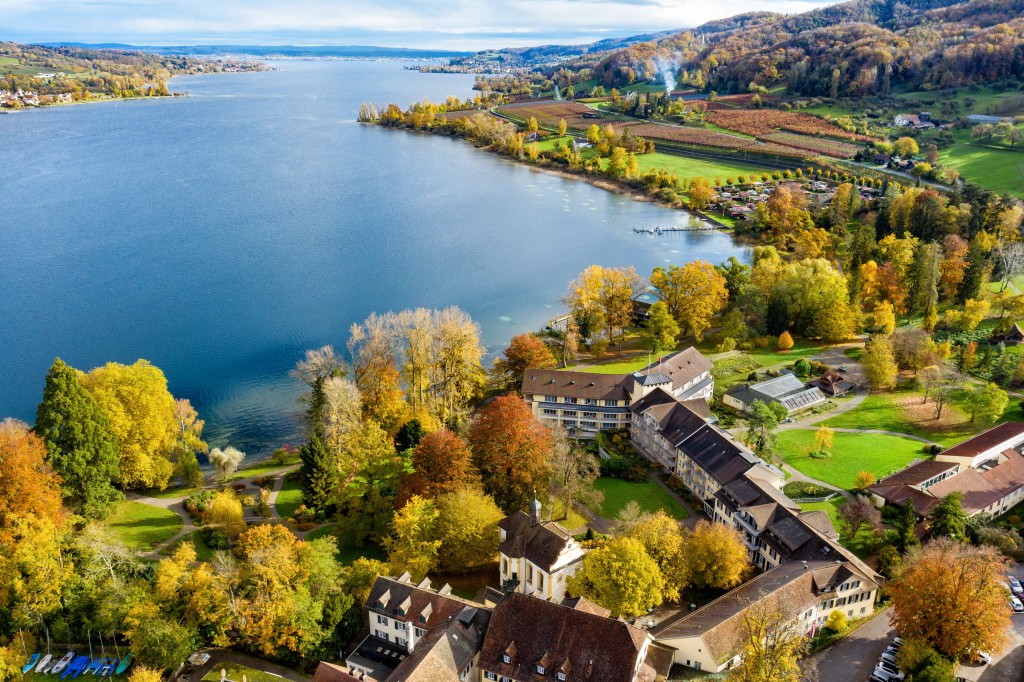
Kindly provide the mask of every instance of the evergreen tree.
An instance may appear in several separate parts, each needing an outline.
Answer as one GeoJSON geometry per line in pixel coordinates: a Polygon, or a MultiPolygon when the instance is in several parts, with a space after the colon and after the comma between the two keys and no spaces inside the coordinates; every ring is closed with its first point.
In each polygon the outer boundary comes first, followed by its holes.
{"type": "Polygon", "coordinates": [[[956,303],[962,305],[969,299],[981,299],[980,293],[984,283],[986,267],[986,257],[983,249],[979,244],[975,243],[970,246],[967,257],[968,262],[963,278],[958,286],[955,299],[956,303]]]}
{"type": "Polygon", "coordinates": [[[98,519],[105,517],[123,496],[114,488],[112,482],[118,474],[119,460],[119,445],[101,408],[81,384],[76,370],[57,357],[47,376],[42,401],[38,407],[34,431],[44,440],[51,466],[62,477],[62,492],[66,501],[87,519],[98,519]]]}
{"type": "Polygon", "coordinates": [[[905,553],[908,548],[918,545],[919,541],[915,533],[917,522],[917,517],[912,504],[909,500],[902,509],[893,524],[896,531],[896,543],[901,553],[905,553]]]}
{"type": "Polygon", "coordinates": [[[339,485],[339,473],[336,459],[324,440],[322,430],[317,427],[311,436],[310,440],[300,451],[301,466],[300,472],[303,503],[311,509],[326,510],[332,505],[339,485]]]}
{"type": "Polygon", "coordinates": [[[939,264],[941,257],[938,243],[921,243],[915,251],[909,278],[908,314],[926,312],[938,303],[939,264]]]}
{"type": "Polygon", "coordinates": [[[416,447],[420,441],[426,434],[419,419],[412,419],[407,422],[399,429],[394,438],[396,452],[402,452],[416,447]]]}
{"type": "Polygon", "coordinates": [[[949,537],[953,539],[962,541],[966,538],[967,515],[962,506],[962,492],[953,492],[948,495],[937,505],[933,509],[930,514],[930,531],[933,537],[949,537]]]}

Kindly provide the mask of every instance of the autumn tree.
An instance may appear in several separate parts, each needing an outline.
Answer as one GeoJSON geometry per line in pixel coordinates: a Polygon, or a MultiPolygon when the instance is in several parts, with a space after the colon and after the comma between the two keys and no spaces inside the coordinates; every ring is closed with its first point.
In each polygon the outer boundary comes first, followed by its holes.
{"type": "Polygon", "coordinates": [[[592,509],[603,501],[603,494],[594,487],[594,483],[600,474],[600,466],[595,456],[586,449],[578,446],[561,427],[552,430],[552,491],[561,502],[563,518],[567,518],[577,502],[592,509]]]}
{"type": "Polygon", "coordinates": [[[686,575],[691,584],[698,588],[729,589],[739,584],[750,567],[749,553],[739,532],[724,523],[700,520],[686,539],[683,555],[686,575]]]}
{"type": "Polygon", "coordinates": [[[557,127],[559,137],[563,137],[566,135],[567,125],[565,119],[559,119],[558,128],[557,127]]]}
{"type": "Polygon", "coordinates": [[[480,484],[480,478],[473,466],[472,455],[466,442],[457,434],[447,429],[442,429],[435,432],[425,435],[413,451],[412,458],[412,466],[414,470],[403,483],[399,500],[399,504],[415,495],[428,499],[480,484]]]}
{"type": "Polygon", "coordinates": [[[687,193],[688,203],[689,207],[696,211],[702,211],[707,208],[714,194],[711,184],[708,180],[698,176],[692,179],[687,193]]]}
{"type": "Polygon", "coordinates": [[[793,348],[794,342],[792,335],[787,331],[783,331],[779,336],[776,346],[779,351],[787,351],[793,348]]]}
{"type": "Polygon", "coordinates": [[[741,639],[743,650],[739,664],[730,670],[727,678],[728,682],[799,682],[803,677],[797,661],[806,653],[807,643],[793,622],[796,615],[789,604],[785,604],[776,597],[767,597],[757,601],[743,611],[741,619],[741,639]]]}
{"type": "Polygon", "coordinates": [[[881,511],[871,503],[869,499],[861,496],[855,496],[843,504],[837,510],[838,514],[846,524],[849,537],[855,537],[862,526],[866,525],[874,531],[878,532],[882,530],[881,511]]]}
{"type": "Polygon", "coordinates": [[[965,398],[964,402],[971,416],[971,423],[991,424],[997,421],[1003,414],[1009,401],[1008,394],[994,383],[990,382],[986,384],[970,386],[965,392],[965,398]]]}
{"type": "Polygon", "coordinates": [[[663,601],[664,580],[658,565],[648,554],[640,541],[631,537],[618,537],[591,551],[584,557],[582,566],[568,581],[569,590],[574,594],[580,595],[610,610],[613,616],[639,616],[663,601]]]}
{"type": "Polygon", "coordinates": [[[522,384],[526,368],[542,369],[554,367],[556,363],[550,349],[536,334],[530,333],[515,335],[503,352],[502,356],[495,360],[494,367],[494,375],[497,382],[504,390],[517,390],[522,384]]]}
{"type": "Polygon", "coordinates": [[[687,583],[684,554],[685,540],[680,523],[666,514],[662,509],[653,514],[644,514],[629,526],[627,535],[641,543],[647,553],[659,567],[663,580],[663,596],[666,601],[678,601],[682,590],[687,583]]]}
{"type": "Polygon", "coordinates": [[[659,298],[666,303],[669,312],[678,323],[683,334],[692,335],[700,342],[704,333],[710,327],[715,314],[723,310],[728,300],[725,278],[718,272],[712,264],[697,259],[682,266],[670,265],[667,269],[662,267],[654,268],[650,280],[659,298]]]}
{"type": "Polygon", "coordinates": [[[525,507],[535,491],[547,490],[550,482],[552,436],[550,430],[537,421],[524,401],[517,396],[500,396],[481,409],[469,427],[469,440],[475,466],[480,471],[485,492],[493,497],[498,506],[508,514],[525,507]]]}
{"type": "Polygon", "coordinates": [[[174,462],[174,472],[177,477],[193,487],[201,487],[204,478],[195,453],[208,453],[208,446],[202,439],[202,433],[204,426],[204,421],[198,418],[198,414],[188,399],[177,399],[175,403],[174,416],[177,427],[177,441],[172,458],[174,462]]]}
{"type": "Polygon", "coordinates": [[[833,449],[834,435],[834,430],[826,425],[822,424],[815,432],[815,448],[817,452],[824,454],[830,455],[833,449]]]}
{"type": "Polygon", "coordinates": [[[245,531],[246,527],[241,503],[232,490],[219,491],[213,498],[206,513],[205,518],[207,525],[219,529],[228,539],[233,539],[245,531]]]}
{"type": "Polygon", "coordinates": [[[385,542],[385,546],[388,551],[388,562],[392,573],[398,575],[407,571],[412,575],[415,582],[419,582],[431,570],[436,566],[439,550],[442,543],[438,536],[436,525],[439,514],[434,502],[414,495],[395,515],[393,533],[385,542]]]}
{"type": "Polygon", "coordinates": [[[47,375],[42,401],[38,407],[34,432],[43,439],[47,451],[49,463],[61,478],[63,498],[75,509],[88,519],[104,518],[122,497],[112,484],[118,473],[118,442],[110,427],[109,421],[92,396],[80,384],[77,371],[57,358],[47,375]]]}
{"type": "Polygon", "coordinates": [[[888,301],[879,301],[875,305],[872,315],[872,325],[878,333],[887,336],[891,335],[895,331],[896,325],[896,321],[895,312],[892,303],[888,301]]]}
{"type": "Polygon", "coordinates": [[[173,475],[172,455],[180,428],[175,417],[175,402],[167,387],[167,381],[162,371],[145,360],[139,360],[132,365],[113,363],[97,368],[82,376],[81,383],[90,392],[105,414],[120,445],[120,456],[118,481],[124,488],[165,488],[173,475]]]}
{"type": "Polygon", "coordinates": [[[658,301],[650,306],[647,318],[644,323],[642,332],[644,343],[651,351],[658,353],[673,349],[676,344],[676,339],[680,330],[679,326],[668,310],[667,304],[663,301],[658,301]]]}
{"type": "Polygon", "coordinates": [[[792,320],[794,331],[806,337],[837,341],[849,338],[853,331],[853,316],[850,309],[846,279],[827,260],[819,258],[790,263],[780,270],[777,283],[769,292],[770,303],[780,307],[784,312],[786,320],[792,320]]]}
{"type": "Polygon", "coordinates": [[[867,344],[862,359],[865,374],[872,388],[884,390],[895,388],[898,374],[898,366],[895,360],[891,340],[884,336],[875,336],[867,344]]]}
{"type": "Polygon", "coordinates": [[[65,518],[61,502],[60,480],[46,460],[47,451],[41,438],[30,430],[26,424],[10,419],[0,421],[0,547],[9,546],[9,535],[18,519],[22,519],[30,515],[48,519],[58,528],[65,518]]]}
{"type": "Polygon", "coordinates": [[[220,472],[222,481],[226,481],[231,474],[236,470],[245,456],[245,453],[232,446],[228,446],[224,448],[214,448],[210,451],[209,456],[210,463],[220,472]]]}
{"type": "Polygon", "coordinates": [[[475,488],[462,488],[437,496],[434,501],[438,514],[435,527],[440,544],[438,562],[441,570],[458,572],[467,571],[494,561],[498,551],[499,528],[497,524],[505,515],[497,506],[492,498],[475,488]]]}
{"type": "Polygon", "coordinates": [[[895,154],[904,159],[918,155],[920,151],[916,140],[911,137],[899,137],[893,144],[895,154]]]}
{"type": "Polygon", "coordinates": [[[859,471],[855,478],[855,483],[854,490],[864,490],[870,486],[873,485],[876,479],[874,474],[869,471],[859,471]]]}
{"type": "Polygon", "coordinates": [[[979,651],[998,652],[1006,643],[1006,634],[1010,625],[1010,610],[1007,606],[1007,592],[1003,584],[1008,564],[994,547],[972,546],[945,537],[933,541],[913,556],[899,578],[890,582],[887,587],[893,606],[892,623],[901,637],[921,639],[951,661],[969,658],[979,651]]]}
{"type": "Polygon", "coordinates": [[[42,516],[30,512],[9,519],[0,532],[0,601],[3,624],[11,633],[15,629],[35,627],[41,619],[48,620],[63,611],[63,601],[69,598],[77,566],[66,556],[66,525],[48,515],[42,516]]]}

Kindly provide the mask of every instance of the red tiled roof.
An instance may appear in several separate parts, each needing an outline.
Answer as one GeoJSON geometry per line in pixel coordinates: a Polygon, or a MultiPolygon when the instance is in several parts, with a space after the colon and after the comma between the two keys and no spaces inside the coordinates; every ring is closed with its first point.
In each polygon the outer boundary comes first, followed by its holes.
{"type": "Polygon", "coordinates": [[[1024,423],[1016,422],[1006,422],[989,429],[941,453],[941,457],[964,457],[971,458],[983,452],[1014,438],[1024,435],[1024,423]]]}

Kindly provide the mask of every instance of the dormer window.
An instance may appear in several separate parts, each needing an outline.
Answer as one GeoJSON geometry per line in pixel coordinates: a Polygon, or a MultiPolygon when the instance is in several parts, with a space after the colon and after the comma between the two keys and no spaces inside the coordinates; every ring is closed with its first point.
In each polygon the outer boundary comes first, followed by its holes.
{"type": "Polygon", "coordinates": [[[567,675],[563,672],[557,672],[556,675],[557,680],[563,682],[567,680],[567,675]]]}
{"type": "Polygon", "coordinates": [[[422,623],[426,623],[427,621],[427,617],[424,615],[422,613],[419,617],[419,622],[422,623]]]}
{"type": "Polygon", "coordinates": [[[537,664],[536,668],[536,672],[541,675],[545,674],[545,667],[542,665],[537,664]]]}
{"type": "Polygon", "coordinates": [[[507,654],[503,654],[502,659],[503,663],[507,664],[511,664],[512,660],[511,658],[512,657],[507,654]]]}

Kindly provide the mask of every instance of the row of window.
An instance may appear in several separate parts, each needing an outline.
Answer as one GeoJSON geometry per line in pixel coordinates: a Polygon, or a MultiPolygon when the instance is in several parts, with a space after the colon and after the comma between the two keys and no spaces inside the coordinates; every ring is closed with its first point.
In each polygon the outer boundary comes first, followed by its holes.
{"type": "MultiPolygon", "coordinates": [[[[560,401],[565,404],[579,404],[596,406],[601,405],[609,407],[615,407],[619,406],[619,400],[607,399],[603,400],[586,398],[588,399],[583,399],[582,404],[577,398],[571,397],[565,397],[560,401]]],[[[556,396],[546,395],[543,402],[558,403],[560,399],[556,396]]]]}
{"type": "MultiPolygon", "coordinates": [[[[395,629],[401,631],[407,631],[409,624],[405,622],[397,620],[397,619],[392,622],[385,616],[377,614],[377,623],[384,626],[392,624],[395,629]]],[[[415,633],[417,637],[421,637],[426,634],[426,630],[415,626],[415,633]]],[[[418,621],[425,623],[426,619],[421,615],[418,621]]],[[[385,636],[384,639],[388,639],[385,636]]]]}
{"type": "MultiPolygon", "coordinates": [[[[496,673],[492,672],[485,672],[484,676],[486,680],[505,682],[514,682],[511,678],[504,676],[500,676],[496,673]]],[[[555,673],[555,679],[561,682],[567,681],[567,677],[566,673],[560,671],[555,673]]],[[[535,668],[537,675],[545,675],[546,671],[545,667],[538,664],[535,668]]],[[[511,658],[506,655],[503,658],[503,662],[507,663],[511,663],[511,658]]]]}

